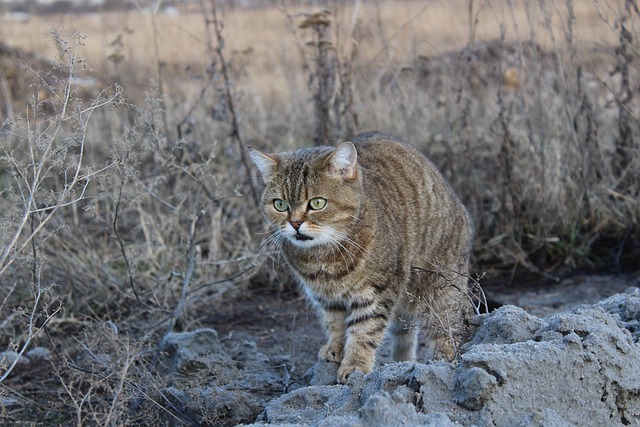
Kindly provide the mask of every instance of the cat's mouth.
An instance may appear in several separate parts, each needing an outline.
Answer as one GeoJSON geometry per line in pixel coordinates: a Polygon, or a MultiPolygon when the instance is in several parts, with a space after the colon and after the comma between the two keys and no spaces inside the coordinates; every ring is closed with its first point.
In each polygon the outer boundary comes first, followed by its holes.
{"type": "Polygon", "coordinates": [[[300,241],[304,241],[313,240],[313,238],[309,236],[302,234],[298,233],[294,236],[296,240],[300,241]]]}

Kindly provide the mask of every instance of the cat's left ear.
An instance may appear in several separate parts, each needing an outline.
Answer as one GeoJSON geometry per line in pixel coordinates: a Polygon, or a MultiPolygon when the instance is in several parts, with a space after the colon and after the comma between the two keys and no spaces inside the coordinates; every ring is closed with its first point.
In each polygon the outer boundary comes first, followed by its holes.
{"type": "Polygon", "coordinates": [[[271,177],[274,173],[277,167],[277,161],[275,156],[265,154],[253,148],[248,148],[251,158],[254,163],[260,171],[263,179],[265,183],[270,180],[271,177]]]}
{"type": "Polygon", "coordinates": [[[329,174],[341,177],[347,180],[354,179],[357,174],[357,152],[354,144],[350,141],[345,141],[338,145],[333,152],[324,163],[328,165],[329,174]]]}

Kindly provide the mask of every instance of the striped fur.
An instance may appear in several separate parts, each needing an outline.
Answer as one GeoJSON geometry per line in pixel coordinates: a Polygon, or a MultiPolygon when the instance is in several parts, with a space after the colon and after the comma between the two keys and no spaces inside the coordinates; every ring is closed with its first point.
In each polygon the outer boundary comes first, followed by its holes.
{"type": "Polygon", "coordinates": [[[468,312],[466,275],[473,234],[470,219],[465,209],[434,165],[413,147],[381,134],[363,134],[334,148],[321,147],[269,155],[251,149],[251,156],[261,172],[265,183],[262,204],[267,220],[274,230],[269,240],[281,250],[291,270],[304,289],[310,302],[317,307],[328,336],[328,343],[318,352],[321,359],[340,363],[337,381],[344,382],[355,369],[368,373],[374,366],[376,352],[387,330],[393,335],[393,355],[395,360],[411,360],[415,358],[418,328],[423,325],[436,357],[453,358],[465,331],[465,317],[468,312]],[[313,209],[310,201],[316,198],[326,199],[323,209],[313,209]],[[276,199],[285,202],[287,209],[281,212],[273,205],[276,199]]]}

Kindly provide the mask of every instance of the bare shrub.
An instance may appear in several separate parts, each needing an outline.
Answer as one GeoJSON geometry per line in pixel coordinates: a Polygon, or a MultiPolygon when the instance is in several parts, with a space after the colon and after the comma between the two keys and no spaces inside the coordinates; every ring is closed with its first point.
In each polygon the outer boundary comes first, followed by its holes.
{"type": "MultiPolygon", "coordinates": [[[[77,70],[85,64],[74,49],[82,44],[82,36],[52,34],[52,40],[60,46],[61,55],[55,66],[65,71],[67,76],[51,83],[34,70],[35,84],[42,86],[46,99],[34,98],[25,116],[6,123],[2,133],[2,177],[4,184],[0,267],[2,310],[0,341],[4,348],[15,348],[20,356],[36,341],[51,340],[50,345],[69,345],[75,339],[82,350],[57,353],[58,381],[65,391],[62,406],[54,405],[64,419],[68,418],[70,404],[77,424],[119,424],[154,419],[147,411],[133,412],[134,406],[163,410],[165,387],[146,366],[156,350],[153,346],[166,331],[188,329],[198,323],[211,304],[254,268],[258,257],[254,250],[251,229],[258,221],[244,214],[246,199],[241,190],[247,183],[235,173],[243,160],[218,161],[228,157],[230,140],[219,143],[194,139],[195,133],[175,142],[165,133],[166,103],[153,87],[148,91],[146,104],[136,107],[124,101],[119,86],[87,102],[77,97],[74,86],[77,70]],[[93,328],[107,319],[114,319],[113,328],[138,332],[121,334],[93,328]],[[103,128],[123,129],[105,142],[103,128]],[[126,126],[132,115],[135,119],[132,126],[126,126]]],[[[25,385],[13,384],[16,361],[1,368],[0,381],[16,391],[25,385]]],[[[206,115],[194,118],[195,126],[211,126],[206,115]]]]}
{"type": "MultiPolygon", "coordinates": [[[[92,115],[98,110],[117,104],[121,95],[117,87],[111,94],[105,90],[89,104],[85,104],[77,98],[74,84],[78,70],[85,66],[76,54],[83,38],[75,33],[68,41],[57,33],[50,33],[51,40],[58,45],[60,53],[56,66],[65,69],[68,73],[65,80],[46,79],[36,71],[27,69],[41,87],[38,96],[33,98],[24,116],[5,125],[7,130],[2,133],[2,161],[4,168],[3,212],[1,233],[2,249],[0,256],[0,277],[13,277],[13,286],[4,289],[3,306],[10,312],[1,331],[3,340],[7,340],[8,325],[14,317],[27,319],[15,343],[23,353],[46,324],[60,311],[64,293],[58,293],[55,279],[48,277],[48,264],[47,247],[53,236],[69,226],[58,220],[61,211],[72,211],[77,203],[89,196],[90,183],[111,168],[112,164],[92,169],[88,159],[88,142],[92,136],[92,115]],[[21,297],[24,293],[31,294],[26,306],[20,306],[21,297]],[[49,110],[56,111],[52,117],[49,110]]],[[[0,381],[4,380],[16,365],[12,364],[3,372],[0,381]]]]}

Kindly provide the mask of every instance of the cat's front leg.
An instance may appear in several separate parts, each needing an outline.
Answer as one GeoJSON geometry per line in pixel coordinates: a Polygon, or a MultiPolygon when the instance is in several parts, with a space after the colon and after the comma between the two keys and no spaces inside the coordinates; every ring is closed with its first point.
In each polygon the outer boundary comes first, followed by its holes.
{"type": "Polygon", "coordinates": [[[319,350],[319,359],[326,361],[340,363],[343,358],[343,352],[345,341],[345,326],[346,310],[341,307],[327,307],[322,309],[322,318],[325,329],[328,336],[328,342],[319,350]]]}
{"type": "Polygon", "coordinates": [[[361,371],[366,374],[370,373],[373,368],[375,361],[376,352],[382,341],[390,316],[389,304],[379,303],[371,301],[360,301],[353,304],[345,320],[346,330],[345,353],[338,371],[338,382],[345,383],[350,375],[357,370],[361,371]]]}

